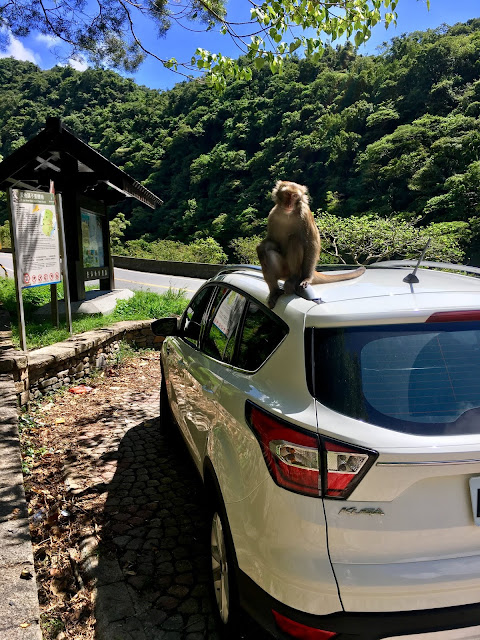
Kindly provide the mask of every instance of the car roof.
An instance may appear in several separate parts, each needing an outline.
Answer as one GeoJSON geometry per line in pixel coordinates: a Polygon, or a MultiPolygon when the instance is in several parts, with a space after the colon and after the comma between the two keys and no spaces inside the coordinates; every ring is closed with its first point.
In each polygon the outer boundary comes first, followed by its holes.
{"type": "MultiPolygon", "coordinates": [[[[364,274],[355,279],[313,286],[314,294],[323,301],[319,304],[295,295],[281,297],[275,306],[274,313],[287,320],[292,313],[305,315],[305,326],[340,326],[368,324],[391,324],[397,322],[424,322],[434,313],[443,311],[462,310],[480,310],[480,278],[441,271],[421,268],[417,270],[418,283],[406,283],[403,279],[414,270],[409,266],[379,268],[372,265],[364,274]]],[[[260,271],[239,268],[238,270],[219,274],[215,279],[227,281],[236,286],[265,304],[268,294],[268,288],[260,271]]]]}

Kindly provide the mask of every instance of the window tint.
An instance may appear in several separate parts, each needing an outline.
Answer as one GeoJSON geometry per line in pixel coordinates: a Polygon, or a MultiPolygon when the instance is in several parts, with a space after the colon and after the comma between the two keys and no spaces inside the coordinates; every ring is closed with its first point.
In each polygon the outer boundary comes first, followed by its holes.
{"type": "Polygon", "coordinates": [[[212,319],[208,326],[208,329],[202,346],[202,350],[209,355],[215,358],[226,362],[230,362],[233,356],[237,331],[244,307],[245,303],[245,298],[236,292],[221,289],[217,294],[212,307],[211,315],[212,319]]]}
{"type": "Polygon", "coordinates": [[[271,354],[283,339],[287,332],[287,327],[265,312],[260,306],[250,301],[245,318],[242,335],[239,347],[238,355],[235,361],[235,365],[243,369],[250,371],[254,371],[260,367],[271,354]]]}
{"type": "Polygon", "coordinates": [[[195,295],[186,311],[183,319],[182,334],[183,338],[189,343],[197,347],[199,342],[201,325],[202,319],[211,297],[212,293],[215,289],[214,287],[207,287],[195,295]]]}
{"type": "Polygon", "coordinates": [[[334,330],[315,330],[315,385],[318,399],[324,404],[344,414],[402,432],[425,435],[480,433],[480,323],[456,322],[435,324],[434,330],[431,324],[338,329],[334,330]]]}

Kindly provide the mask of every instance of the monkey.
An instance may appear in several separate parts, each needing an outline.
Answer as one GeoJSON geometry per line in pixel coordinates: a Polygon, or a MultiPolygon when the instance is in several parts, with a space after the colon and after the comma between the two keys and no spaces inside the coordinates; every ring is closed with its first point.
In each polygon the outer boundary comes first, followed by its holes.
{"type": "Polygon", "coordinates": [[[309,196],[307,187],[293,182],[278,180],[272,192],[272,198],[275,204],[268,215],[267,226],[267,237],[256,247],[264,278],[269,288],[268,307],[272,310],[282,293],[291,294],[300,288],[304,289],[310,284],[321,284],[357,278],[365,272],[364,267],[342,274],[322,274],[315,270],[319,258],[321,246],[320,235],[309,205],[309,196]],[[283,291],[278,285],[278,279],[285,281],[283,291]]]}

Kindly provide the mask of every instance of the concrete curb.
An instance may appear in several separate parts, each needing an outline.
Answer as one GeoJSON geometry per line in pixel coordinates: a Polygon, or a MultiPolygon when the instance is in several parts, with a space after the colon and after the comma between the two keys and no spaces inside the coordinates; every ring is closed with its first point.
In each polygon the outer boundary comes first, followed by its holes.
{"type": "MultiPolygon", "coordinates": [[[[18,416],[16,392],[12,373],[2,373],[0,377],[0,563],[0,638],[11,640],[41,640],[40,615],[33,559],[33,555],[28,523],[28,515],[23,484],[18,426],[18,416]]],[[[10,349],[8,315],[0,309],[0,353],[10,349]]]]}

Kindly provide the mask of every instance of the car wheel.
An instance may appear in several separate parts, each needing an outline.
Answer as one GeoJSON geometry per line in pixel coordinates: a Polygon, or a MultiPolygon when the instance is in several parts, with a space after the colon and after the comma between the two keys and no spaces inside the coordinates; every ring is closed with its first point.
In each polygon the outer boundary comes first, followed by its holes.
{"type": "Polygon", "coordinates": [[[235,580],[235,562],[230,532],[222,509],[217,504],[210,509],[210,553],[211,559],[210,588],[218,631],[222,638],[228,639],[239,638],[239,616],[238,593],[235,580]]]}

